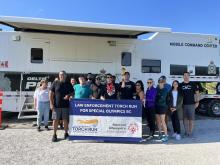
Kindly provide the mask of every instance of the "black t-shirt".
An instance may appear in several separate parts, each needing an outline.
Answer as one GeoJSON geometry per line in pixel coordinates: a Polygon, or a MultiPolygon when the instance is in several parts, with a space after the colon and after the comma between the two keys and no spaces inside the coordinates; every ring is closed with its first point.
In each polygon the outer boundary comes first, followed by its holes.
{"type": "Polygon", "coordinates": [[[120,87],[122,86],[122,82],[119,83],[121,95],[121,99],[127,100],[132,99],[133,99],[134,94],[136,89],[135,88],[135,83],[131,81],[127,82],[125,82],[125,87],[124,88],[120,87]]]}
{"type": "Polygon", "coordinates": [[[102,96],[106,99],[117,99],[117,97],[119,90],[117,85],[116,84],[112,84],[114,85],[110,88],[112,89],[109,89],[108,85],[106,85],[102,88],[101,92],[101,96],[102,96]]]}
{"type": "Polygon", "coordinates": [[[186,83],[182,82],[180,85],[180,89],[183,95],[183,103],[184,105],[188,105],[195,104],[195,100],[194,96],[196,91],[200,91],[199,90],[196,84],[192,82],[186,83]]]}
{"type": "Polygon", "coordinates": [[[68,108],[69,106],[69,100],[65,100],[63,99],[65,96],[70,94],[74,92],[74,90],[72,84],[70,82],[66,82],[54,81],[52,85],[51,86],[50,90],[53,92],[54,92],[54,104],[55,108],[68,108]]]}

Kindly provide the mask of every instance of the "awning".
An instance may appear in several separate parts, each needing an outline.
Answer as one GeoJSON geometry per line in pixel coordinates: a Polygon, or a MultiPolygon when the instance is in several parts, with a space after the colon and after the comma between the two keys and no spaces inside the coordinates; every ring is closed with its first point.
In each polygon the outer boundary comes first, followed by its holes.
{"type": "Polygon", "coordinates": [[[17,31],[43,32],[62,33],[82,34],[87,35],[93,35],[123,37],[135,38],[140,35],[147,33],[154,32],[171,32],[170,28],[157,27],[137,26],[130,25],[108,24],[101,23],[81,22],[76,21],[58,20],[52,19],[34,18],[20,17],[4,16],[0,16],[0,24],[6,25],[12,27],[17,31]]]}

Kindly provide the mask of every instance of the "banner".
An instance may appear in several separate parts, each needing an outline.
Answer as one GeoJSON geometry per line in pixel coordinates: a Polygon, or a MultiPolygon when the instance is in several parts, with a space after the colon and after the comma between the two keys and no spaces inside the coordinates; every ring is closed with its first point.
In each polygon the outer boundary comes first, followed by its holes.
{"type": "Polygon", "coordinates": [[[109,141],[124,141],[137,142],[141,141],[142,137],[142,105],[141,101],[137,100],[104,100],[106,101],[101,100],[81,99],[73,99],[70,101],[69,136],[69,140],[86,140],[109,141]]]}

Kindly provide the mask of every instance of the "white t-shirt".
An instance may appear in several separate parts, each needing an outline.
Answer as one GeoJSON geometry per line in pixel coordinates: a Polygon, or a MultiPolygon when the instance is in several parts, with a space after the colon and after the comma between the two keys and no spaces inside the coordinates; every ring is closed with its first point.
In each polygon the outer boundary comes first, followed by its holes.
{"type": "Polygon", "coordinates": [[[178,92],[176,91],[172,91],[173,99],[173,106],[176,107],[177,103],[177,98],[178,92]]]}
{"type": "Polygon", "coordinates": [[[49,88],[45,89],[46,90],[42,90],[39,88],[37,89],[36,90],[34,94],[34,98],[38,101],[36,102],[49,102],[49,88]]]}

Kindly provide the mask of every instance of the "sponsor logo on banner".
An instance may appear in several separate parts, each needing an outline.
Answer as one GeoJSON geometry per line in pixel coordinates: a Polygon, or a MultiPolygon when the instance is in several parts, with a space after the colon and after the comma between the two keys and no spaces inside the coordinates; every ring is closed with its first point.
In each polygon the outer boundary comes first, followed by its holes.
{"type": "Polygon", "coordinates": [[[126,132],[127,124],[125,123],[112,123],[108,128],[107,132],[110,133],[116,133],[114,134],[118,133],[122,133],[125,134],[126,132]]]}
{"type": "Polygon", "coordinates": [[[72,131],[76,133],[97,133],[98,131],[98,127],[97,127],[99,122],[98,119],[78,119],[77,121],[77,125],[76,125],[72,127],[72,131]]]}
{"type": "Polygon", "coordinates": [[[135,121],[134,123],[130,123],[128,127],[128,129],[131,134],[135,134],[139,129],[138,125],[135,121]]]}

